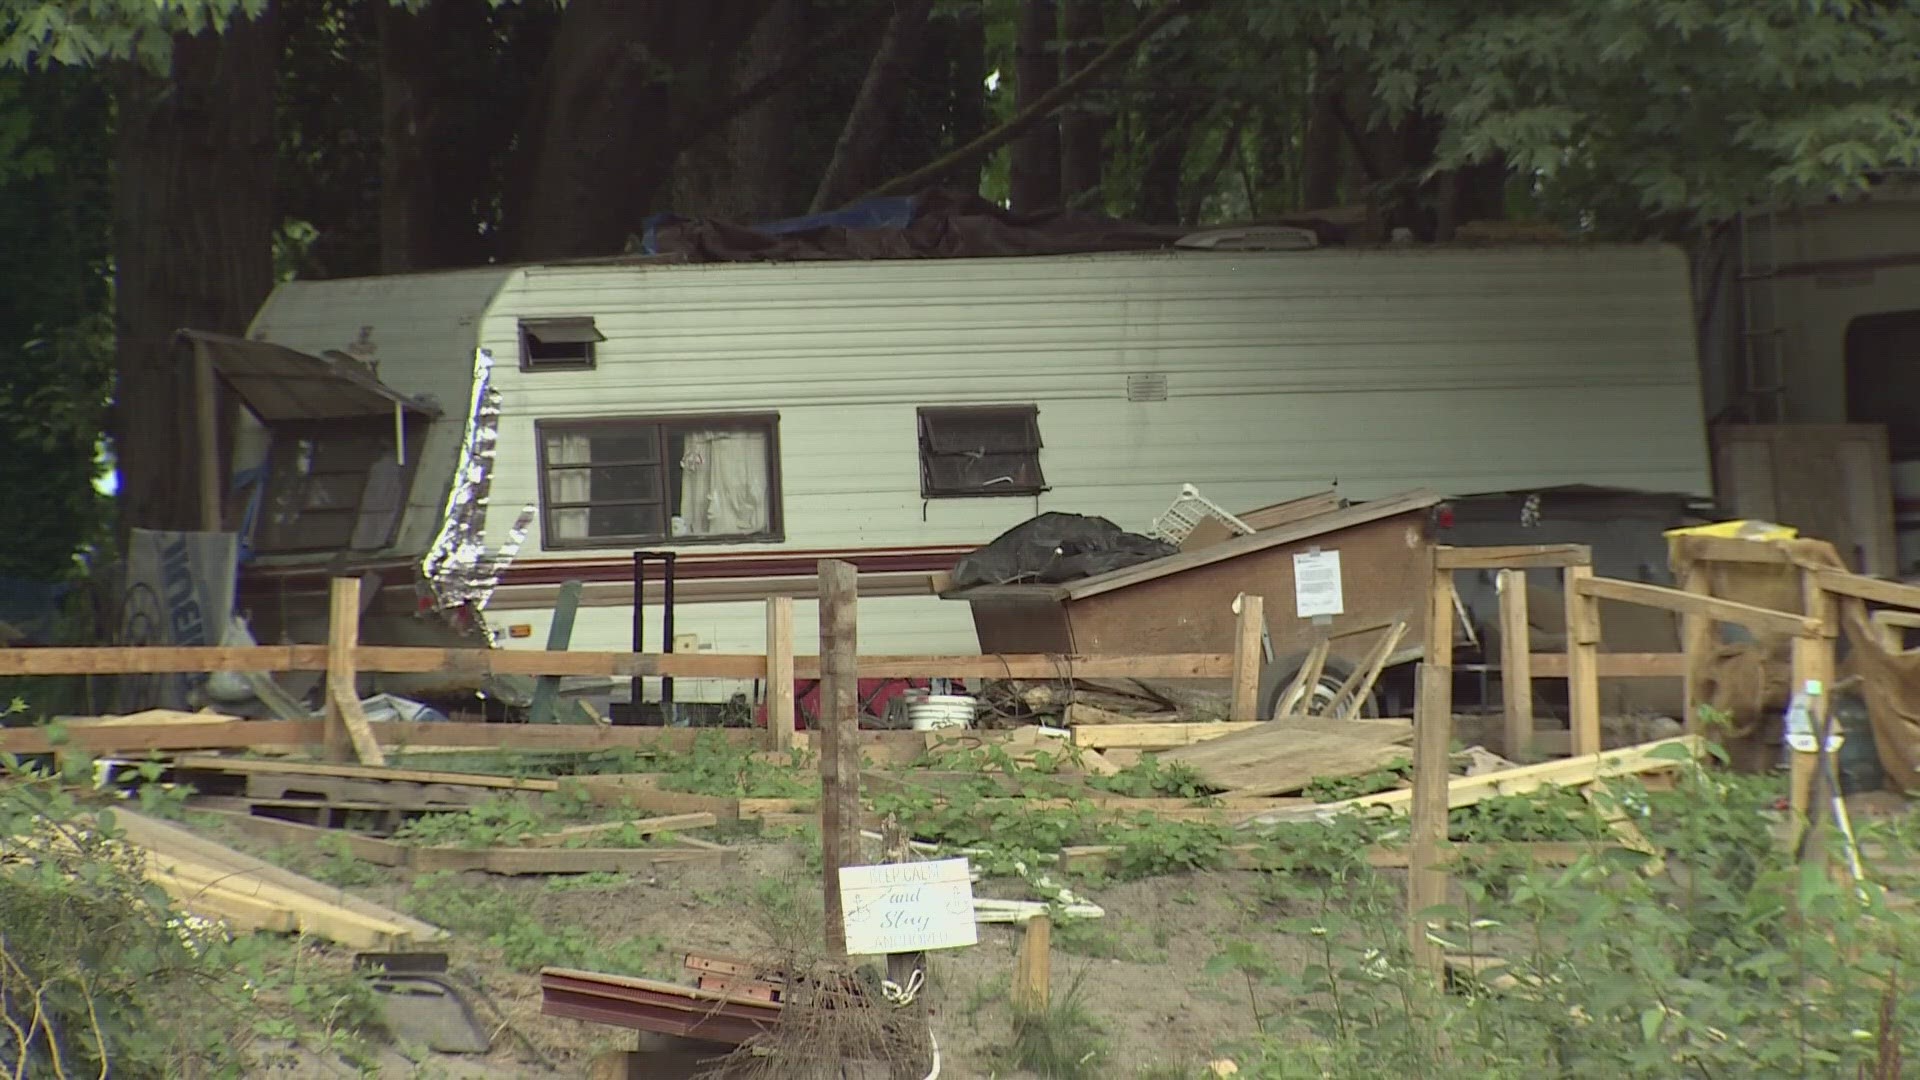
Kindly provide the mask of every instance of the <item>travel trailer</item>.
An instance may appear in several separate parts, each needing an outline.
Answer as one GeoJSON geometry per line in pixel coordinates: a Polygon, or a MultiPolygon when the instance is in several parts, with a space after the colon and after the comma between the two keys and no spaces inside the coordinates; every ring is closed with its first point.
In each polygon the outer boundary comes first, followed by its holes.
{"type": "MultiPolygon", "coordinates": [[[[352,572],[378,578],[362,640],[417,645],[444,631],[423,610],[476,607],[500,647],[544,649],[562,582],[583,582],[573,649],[631,648],[636,551],[676,553],[674,649],[753,653],[763,648],[765,596],[796,596],[796,650],[815,650],[812,571],[820,558],[850,559],[861,568],[860,646],[863,653],[948,654],[978,651],[967,606],[937,600],[930,578],[1005,530],[1046,510],[1096,515],[1141,531],[1190,483],[1226,507],[1258,507],[1333,486],[1354,501],[1421,487],[1452,496],[1584,484],[1707,497],[1711,481],[1686,257],[1664,245],[1543,244],[1511,246],[1396,246],[1275,252],[1178,250],[1010,258],[703,264],[641,258],[281,284],[242,339],[195,338],[227,382],[300,353],[308,386],[338,377],[364,389],[360,419],[278,427],[250,412],[236,440],[231,526],[243,532],[242,604],[262,641],[323,639],[326,578],[352,572]]],[[[647,648],[662,647],[656,571],[644,606],[647,648]]],[[[738,686],[678,686],[678,700],[725,700],[738,686]]]]}

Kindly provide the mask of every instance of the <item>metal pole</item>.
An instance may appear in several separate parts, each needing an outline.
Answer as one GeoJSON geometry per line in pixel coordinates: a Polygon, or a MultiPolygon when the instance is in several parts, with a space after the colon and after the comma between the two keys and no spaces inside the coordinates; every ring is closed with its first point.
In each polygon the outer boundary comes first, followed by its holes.
{"type": "MultiPolygon", "coordinates": [[[[637,551],[633,553],[633,573],[632,650],[636,653],[644,652],[644,605],[645,553],[637,551]]],[[[630,679],[630,703],[628,723],[637,724],[644,697],[644,680],[637,676],[630,679]]]]}
{"type": "MultiPolygon", "coordinates": [[[[657,553],[664,563],[663,594],[663,653],[673,654],[675,645],[675,586],[677,553],[669,551],[657,553]]],[[[673,677],[667,676],[662,678],[662,704],[663,724],[670,725],[676,723],[676,715],[673,677]]]]}

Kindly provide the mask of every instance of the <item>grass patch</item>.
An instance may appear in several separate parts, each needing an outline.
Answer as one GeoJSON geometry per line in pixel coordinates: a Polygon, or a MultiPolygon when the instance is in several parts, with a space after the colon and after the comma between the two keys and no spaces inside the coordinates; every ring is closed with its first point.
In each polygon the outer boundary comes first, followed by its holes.
{"type": "Polygon", "coordinates": [[[1085,1004],[1080,977],[1063,994],[1057,995],[1044,1009],[1015,1009],[1012,1014],[1010,1040],[998,1055],[1004,1067],[1029,1071],[1044,1080],[1095,1080],[1112,1075],[1105,1034],[1085,1004]]]}

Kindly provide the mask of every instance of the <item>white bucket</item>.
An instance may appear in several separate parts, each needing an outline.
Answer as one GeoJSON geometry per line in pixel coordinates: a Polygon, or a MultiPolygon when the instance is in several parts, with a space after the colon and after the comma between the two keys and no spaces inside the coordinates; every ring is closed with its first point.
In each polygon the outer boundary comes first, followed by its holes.
{"type": "Polygon", "coordinates": [[[906,714],[914,731],[926,731],[947,728],[966,728],[972,726],[977,708],[977,700],[971,696],[951,695],[927,695],[910,698],[906,705],[906,714]]]}

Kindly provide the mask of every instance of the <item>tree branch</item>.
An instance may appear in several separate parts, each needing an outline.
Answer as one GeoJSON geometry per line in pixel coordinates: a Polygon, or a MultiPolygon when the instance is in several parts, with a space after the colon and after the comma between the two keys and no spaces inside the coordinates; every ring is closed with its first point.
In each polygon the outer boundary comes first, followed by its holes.
{"type": "Polygon", "coordinates": [[[688,121],[673,128],[670,143],[673,151],[684,150],[694,145],[740,114],[749,110],[812,71],[815,63],[838,50],[854,37],[861,25],[860,20],[849,18],[831,33],[801,50],[787,63],[763,76],[730,96],[699,112],[688,121]]]}
{"type": "Polygon", "coordinates": [[[896,5],[835,145],[832,156],[810,204],[810,213],[822,213],[873,178],[879,142],[888,118],[890,99],[895,99],[898,86],[909,73],[912,60],[926,34],[934,0],[906,0],[896,5]]]}
{"type": "Polygon", "coordinates": [[[986,156],[1016,139],[1028,129],[1055,112],[1108,67],[1131,56],[1147,39],[1178,16],[1189,14],[1205,6],[1208,0],[1170,0],[1082,68],[1004,123],[931,163],[887,182],[868,193],[868,197],[902,194],[986,156]]]}

